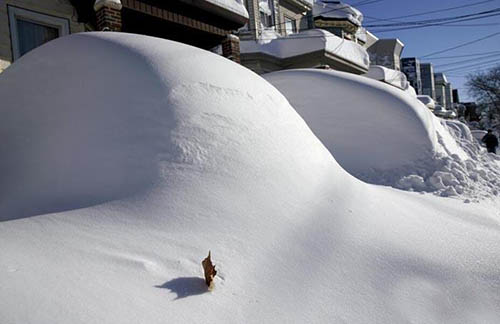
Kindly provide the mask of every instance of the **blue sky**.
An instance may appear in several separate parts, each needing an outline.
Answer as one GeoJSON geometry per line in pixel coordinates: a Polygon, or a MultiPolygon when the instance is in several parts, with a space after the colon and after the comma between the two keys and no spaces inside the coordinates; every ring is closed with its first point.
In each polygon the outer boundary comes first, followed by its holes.
{"type": "MultiPolygon", "coordinates": [[[[500,15],[484,19],[454,23],[458,25],[491,24],[487,26],[459,26],[455,27],[435,26],[425,28],[378,33],[376,28],[367,28],[380,38],[399,38],[405,45],[402,57],[409,57],[414,56],[419,57],[484,37],[500,31],[500,15]]],[[[383,0],[377,2],[356,7],[365,15],[364,25],[370,25],[392,23],[388,21],[380,21],[375,19],[384,19],[461,6],[480,2],[484,3],[464,8],[419,16],[396,19],[398,21],[413,21],[465,15],[493,9],[500,8],[500,0],[493,0],[484,2],[488,0],[383,0]]],[[[422,59],[423,62],[432,62],[437,72],[478,63],[477,67],[470,67],[446,73],[454,88],[458,88],[462,102],[469,99],[464,83],[466,74],[489,67],[496,62],[500,63],[500,34],[479,42],[444,53],[433,55],[437,57],[463,55],[499,51],[499,54],[492,53],[487,57],[480,58],[476,56],[455,58],[427,59],[422,59]],[[438,66],[446,64],[470,59],[462,65],[456,65],[438,66]]],[[[349,0],[344,2],[352,5],[362,2],[361,0],[349,0]]]]}

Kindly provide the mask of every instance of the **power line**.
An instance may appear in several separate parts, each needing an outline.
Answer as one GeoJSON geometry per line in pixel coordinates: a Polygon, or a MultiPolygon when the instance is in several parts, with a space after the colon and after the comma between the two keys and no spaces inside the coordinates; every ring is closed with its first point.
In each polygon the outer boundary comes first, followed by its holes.
{"type": "Polygon", "coordinates": [[[390,21],[394,19],[398,19],[405,18],[420,16],[430,14],[447,11],[464,8],[478,5],[495,1],[498,1],[496,0],[485,0],[487,1],[482,1],[470,4],[455,7],[451,7],[437,10],[430,11],[407,15],[382,19],[383,18],[378,18],[366,16],[365,17],[378,20],[381,21],[390,21]]]}
{"type": "Polygon", "coordinates": [[[434,55],[448,52],[452,50],[467,46],[495,36],[500,35],[500,32],[496,32],[480,38],[455,46],[442,50],[431,53],[421,56],[421,58],[424,58],[429,57],[434,55]]]}
{"type": "Polygon", "coordinates": [[[466,57],[479,56],[483,56],[489,54],[499,53],[500,55],[500,50],[498,51],[494,51],[479,53],[470,54],[462,55],[447,56],[437,57],[430,57],[426,59],[429,59],[433,60],[444,59],[457,58],[466,57]]]}
{"type": "Polygon", "coordinates": [[[470,59],[459,61],[453,62],[437,65],[434,67],[438,68],[446,66],[461,65],[466,64],[470,62],[476,62],[482,60],[500,56],[500,54],[493,54],[479,58],[470,59]]]}
{"type": "Polygon", "coordinates": [[[494,65],[500,63],[500,60],[498,59],[494,59],[494,60],[468,65],[461,67],[457,67],[441,71],[438,71],[442,73],[449,72],[459,70],[465,71],[465,70],[476,67],[484,65],[494,65]]]}
{"type": "Polygon", "coordinates": [[[473,13],[465,15],[454,16],[443,18],[438,18],[430,19],[415,21],[402,22],[387,24],[364,25],[367,27],[372,28],[385,27],[393,27],[408,26],[421,25],[435,23],[444,22],[448,22],[468,18],[488,15],[490,14],[494,14],[500,11],[500,8],[494,8],[494,9],[473,13]]]}
{"type": "Polygon", "coordinates": [[[472,17],[490,14],[500,11],[500,8],[495,8],[493,9],[479,12],[463,15],[454,16],[442,18],[437,18],[429,19],[414,21],[406,21],[388,24],[365,25],[365,27],[387,27],[400,26],[417,25],[437,22],[450,21],[459,19],[472,17]]]}
{"type": "Polygon", "coordinates": [[[458,20],[448,22],[438,23],[432,23],[413,26],[404,27],[388,29],[378,30],[377,29],[376,33],[394,32],[394,31],[407,30],[423,28],[430,27],[438,26],[445,27],[475,27],[472,25],[451,25],[452,23],[466,21],[481,19],[483,19],[491,17],[500,16],[500,11],[499,13],[487,15],[488,16],[477,17],[458,20]]]}

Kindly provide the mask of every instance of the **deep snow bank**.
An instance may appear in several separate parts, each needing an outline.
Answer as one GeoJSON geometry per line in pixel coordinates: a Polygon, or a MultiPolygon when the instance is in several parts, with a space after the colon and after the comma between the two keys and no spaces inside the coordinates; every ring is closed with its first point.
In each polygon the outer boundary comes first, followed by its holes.
{"type": "MultiPolygon", "coordinates": [[[[161,51],[143,51],[150,48],[151,38],[98,33],[83,34],[57,40],[24,57],[1,75],[0,81],[2,145],[0,149],[0,178],[3,185],[0,189],[0,219],[71,209],[120,198],[147,190],[154,185],[160,171],[159,162],[186,162],[194,165],[203,163],[203,169],[217,165],[216,161],[225,157],[235,161],[242,153],[241,148],[247,146],[258,146],[252,152],[257,153],[272,146],[283,152],[282,159],[296,160],[295,155],[309,154],[312,160],[300,163],[305,172],[323,153],[320,143],[303,150],[294,150],[287,159],[287,143],[277,143],[290,135],[285,128],[293,126],[297,145],[306,146],[300,137],[304,134],[306,142],[315,141],[300,117],[291,113],[286,99],[268,83],[239,65],[229,64],[226,59],[171,42],[163,42],[161,51]],[[228,128],[238,118],[249,138],[229,135],[236,131],[228,128]],[[209,155],[209,149],[214,149],[219,145],[226,145],[226,150],[209,155]],[[259,132],[259,142],[251,129],[264,129],[265,125],[273,127],[259,132]],[[212,72],[220,68],[225,74],[214,79],[212,72]],[[95,54],[87,56],[78,54],[90,49],[95,54]],[[233,110],[230,118],[222,113],[227,110],[233,110]],[[204,98],[212,91],[220,95],[204,98]],[[242,78],[230,78],[234,74],[241,74],[242,78]],[[205,62],[208,55],[211,67],[205,62]],[[186,136],[185,129],[191,130],[186,136]],[[268,132],[278,133],[272,136],[268,132]]],[[[266,166],[276,161],[261,161],[256,155],[255,162],[261,166],[259,177],[266,178],[266,166]]],[[[242,172],[225,165],[225,172],[242,172]]]]}
{"type": "Polygon", "coordinates": [[[436,118],[416,97],[383,83],[343,72],[312,70],[305,69],[276,72],[262,76],[283,93],[337,160],[348,172],[365,181],[377,184],[389,185],[405,190],[433,192],[443,196],[453,196],[462,195],[472,198],[498,195],[499,171],[494,156],[486,156],[473,141],[467,126],[458,122],[449,122],[436,118]]]}
{"type": "Polygon", "coordinates": [[[388,173],[396,177],[404,175],[411,166],[430,159],[438,149],[438,142],[431,114],[424,110],[413,108],[419,102],[398,89],[374,80],[344,72],[304,69],[283,71],[267,74],[262,76],[283,93],[341,165],[350,173],[364,180],[373,182],[383,173],[388,173]]]}
{"type": "Polygon", "coordinates": [[[408,323],[496,323],[500,322],[499,243],[499,203],[469,204],[364,184],[344,172],[280,93],[249,70],[219,56],[181,44],[143,36],[108,33],[94,33],[69,36],[44,45],[17,61],[0,79],[6,104],[0,107],[9,120],[0,122],[3,137],[13,155],[0,171],[3,180],[9,175],[10,183],[0,182],[2,193],[10,191],[5,187],[23,185],[30,194],[18,190],[2,201],[2,215],[15,217],[22,205],[53,209],[68,208],[65,212],[0,222],[0,323],[100,323],[408,323]],[[200,262],[210,248],[218,271],[214,292],[208,292],[203,282],[200,262]],[[95,201],[86,197],[97,191],[103,204],[77,209],[95,201]],[[128,185],[106,162],[109,158],[128,180],[128,185]],[[12,84],[24,85],[23,97],[12,84]]]}

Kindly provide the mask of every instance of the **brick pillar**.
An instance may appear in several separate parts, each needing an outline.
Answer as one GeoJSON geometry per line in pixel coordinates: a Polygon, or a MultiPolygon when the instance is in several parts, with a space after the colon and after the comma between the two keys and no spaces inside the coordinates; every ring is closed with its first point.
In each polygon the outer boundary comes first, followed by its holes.
{"type": "Polygon", "coordinates": [[[96,0],[94,7],[95,13],[96,11],[97,30],[102,31],[122,31],[122,17],[121,13],[122,5],[120,0],[96,0]]]}
{"type": "Polygon", "coordinates": [[[222,41],[222,48],[223,56],[238,63],[241,63],[240,58],[240,41],[238,37],[234,35],[230,34],[222,41]]]}

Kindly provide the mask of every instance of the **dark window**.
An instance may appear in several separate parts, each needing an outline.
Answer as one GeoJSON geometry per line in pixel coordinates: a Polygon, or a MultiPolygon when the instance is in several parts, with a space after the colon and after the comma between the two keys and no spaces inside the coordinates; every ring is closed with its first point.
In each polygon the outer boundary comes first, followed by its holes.
{"type": "Polygon", "coordinates": [[[19,51],[21,56],[33,49],[55,38],[59,37],[59,30],[56,28],[35,23],[21,19],[17,19],[18,41],[19,47],[19,51]]]}

